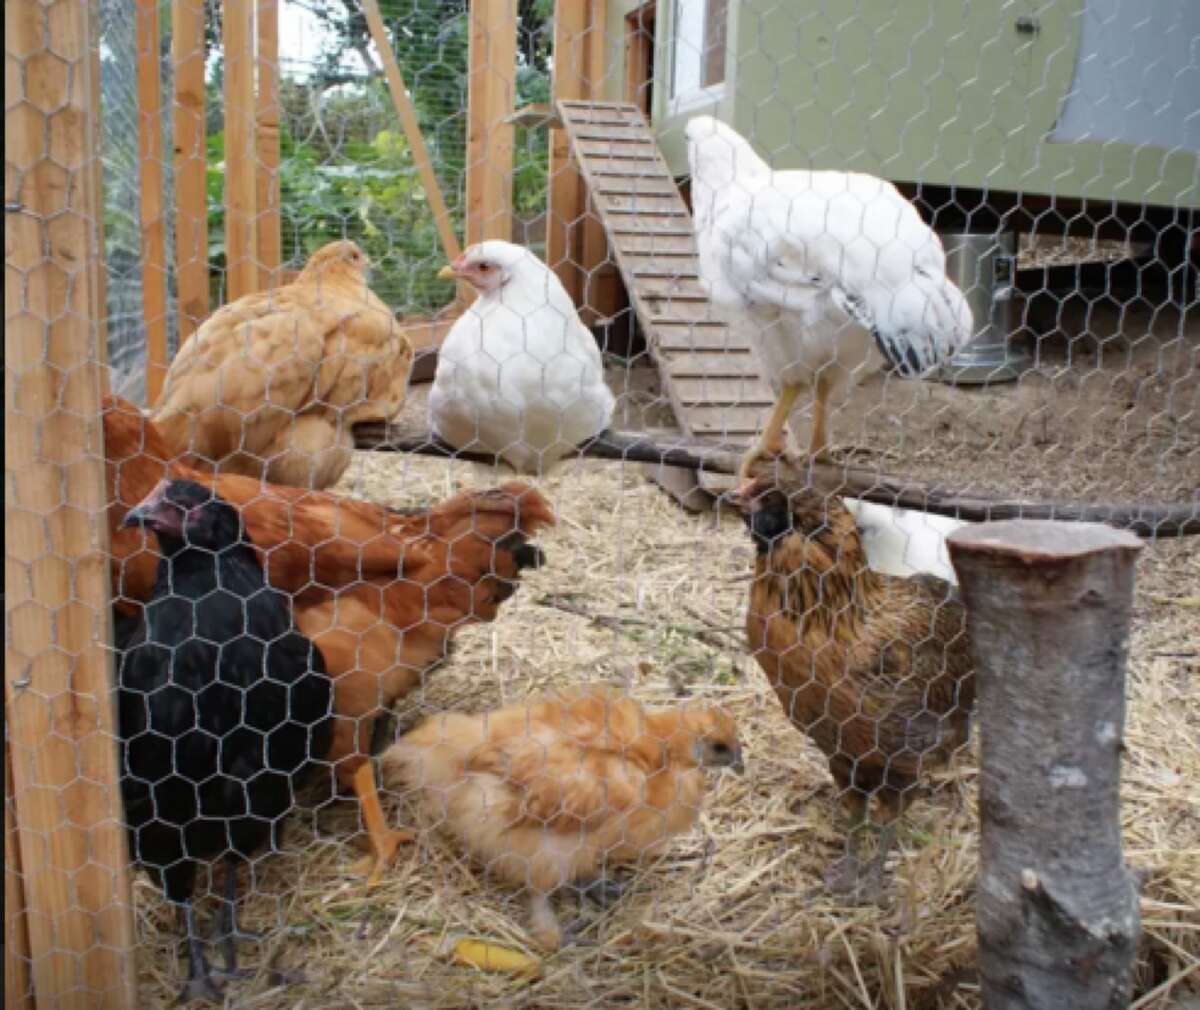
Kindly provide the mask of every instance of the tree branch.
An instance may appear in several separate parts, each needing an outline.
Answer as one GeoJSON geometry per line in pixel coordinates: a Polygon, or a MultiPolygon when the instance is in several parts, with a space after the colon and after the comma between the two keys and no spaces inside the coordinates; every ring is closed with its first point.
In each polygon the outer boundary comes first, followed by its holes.
{"type": "MultiPolygon", "coordinates": [[[[951,489],[859,467],[813,464],[807,473],[816,487],[884,505],[955,517],[972,523],[1008,519],[1051,519],[1074,522],[1102,522],[1147,537],[1172,537],[1200,534],[1200,503],[1088,503],[997,498],[961,494],[951,489]]],[[[664,443],[642,434],[609,431],[578,447],[580,456],[683,468],[711,474],[735,475],[740,465],[744,449],[680,437],[664,443]]],[[[405,452],[494,464],[497,460],[489,454],[458,451],[436,439],[431,433],[390,426],[377,422],[363,422],[354,427],[356,447],[363,450],[405,452]]],[[[781,462],[779,475],[793,479],[806,476],[781,462]]]]}

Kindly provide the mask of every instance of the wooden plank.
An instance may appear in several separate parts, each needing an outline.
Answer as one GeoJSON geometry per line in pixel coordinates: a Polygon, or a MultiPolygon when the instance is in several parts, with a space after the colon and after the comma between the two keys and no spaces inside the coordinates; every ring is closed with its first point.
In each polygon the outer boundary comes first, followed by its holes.
{"type": "Polygon", "coordinates": [[[600,140],[612,142],[624,140],[633,143],[643,144],[647,143],[645,127],[640,125],[618,126],[607,125],[603,126],[581,125],[573,131],[580,140],[600,140]]]}
{"type": "Polygon", "coordinates": [[[639,215],[645,214],[668,215],[687,219],[689,216],[678,196],[646,195],[638,195],[596,194],[595,199],[596,204],[602,211],[611,212],[627,211],[639,215]]]}
{"type": "Polygon", "coordinates": [[[270,290],[281,285],[282,244],[279,166],[280,162],[279,31],[279,0],[257,0],[256,19],[257,63],[257,88],[255,112],[256,180],[256,245],[260,290],[270,290]]]}
{"type": "Polygon", "coordinates": [[[255,119],[253,21],[255,0],[229,0],[223,6],[225,177],[224,182],[226,281],[226,302],[232,302],[258,290],[259,281],[257,261],[255,216],[257,200],[255,162],[255,119]]]}
{"type": "Polygon", "coordinates": [[[682,412],[688,426],[695,435],[703,437],[717,437],[724,441],[739,442],[762,431],[770,405],[766,404],[760,408],[750,407],[699,405],[685,407],[682,412]]]}
{"type": "Polygon", "coordinates": [[[646,159],[611,157],[597,157],[591,159],[591,173],[598,178],[616,177],[651,178],[660,178],[662,174],[657,163],[646,159]]]}
{"type": "Polygon", "coordinates": [[[4,992],[4,1007],[14,1010],[35,1010],[30,974],[30,960],[28,932],[20,857],[20,840],[17,833],[14,812],[14,789],[12,777],[10,747],[7,740],[4,745],[4,813],[5,835],[4,862],[5,885],[4,889],[5,909],[4,943],[5,947],[4,992]]]}
{"type": "MultiPolygon", "coordinates": [[[[585,324],[591,325],[598,318],[608,318],[624,306],[618,273],[611,262],[607,236],[599,214],[589,201],[587,187],[581,184],[581,203],[585,213],[580,241],[580,266],[584,280],[581,315],[585,324]]],[[[606,1],[602,0],[589,0],[590,9],[585,46],[585,83],[590,98],[602,95],[606,72],[606,1]]],[[[601,106],[590,106],[581,112],[593,122],[629,122],[634,110],[622,110],[606,103],[601,106]]]]}
{"type": "Polygon", "coordinates": [[[682,403],[688,406],[741,406],[770,407],[772,400],[770,396],[765,394],[757,374],[743,378],[701,377],[677,377],[673,370],[668,368],[676,397],[682,403]]]}
{"type": "Polygon", "coordinates": [[[413,154],[414,163],[422,181],[444,252],[449,260],[455,259],[462,251],[456,235],[420,129],[419,124],[380,14],[377,0],[363,0],[363,7],[370,33],[381,58],[393,102],[413,154]]]}
{"type": "Polygon", "coordinates": [[[748,349],[746,342],[732,333],[727,327],[713,326],[700,326],[690,323],[654,322],[654,347],[661,352],[682,351],[682,352],[740,350],[748,349]]]}
{"type": "Polygon", "coordinates": [[[20,104],[26,85],[37,87],[37,101],[26,104],[27,116],[5,118],[6,159],[37,178],[48,168],[64,176],[64,187],[29,186],[23,191],[24,209],[6,216],[5,581],[5,720],[12,775],[11,811],[19,844],[31,980],[39,1008],[120,1010],[137,1005],[132,908],[116,755],[111,665],[104,632],[109,625],[109,578],[103,518],[106,504],[99,394],[101,379],[96,345],[102,263],[95,255],[103,215],[96,178],[100,120],[94,8],[82,3],[60,5],[52,17],[41,4],[5,4],[6,47],[39,64],[37,79],[19,77],[5,99],[20,104]]]}
{"type": "Polygon", "coordinates": [[[652,174],[638,175],[603,176],[597,179],[593,189],[594,194],[616,194],[666,196],[679,199],[678,189],[672,179],[664,179],[652,174]]]}
{"type": "Polygon", "coordinates": [[[703,351],[693,351],[681,353],[660,353],[659,357],[664,371],[673,379],[706,377],[717,378],[749,378],[759,380],[759,367],[755,357],[748,349],[719,352],[703,351]]]}
{"type": "Polygon", "coordinates": [[[646,140],[614,142],[610,140],[579,140],[576,147],[582,155],[605,158],[617,158],[658,164],[660,157],[656,147],[652,142],[646,140]]]}
{"type": "MultiPolygon", "coordinates": [[[[565,130],[551,130],[549,165],[550,186],[546,228],[546,259],[576,304],[581,302],[583,291],[583,277],[580,271],[581,258],[579,229],[576,223],[586,209],[585,196],[581,178],[571,159],[568,135],[565,130]]],[[[552,94],[554,100],[583,98],[587,95],[585,37],[591,5],[579,0],[556,0],[554,7],[553,67],[552,94]]]]}
{"type": "Polygon", "coordinates": [[[707,289],[701,281],[693,277],[671,277],[670,278],[639,276],[634,279],[634,286],[638,295],[645,298],[674,299],[708,299],[707,289]]]}
{"type": "Polygon", "coordinates": [[[137,0],[135,8],[136,23],[138,130],[140,185],[139,211],[142,267],[143,315],[147,345],[146,380],[146,398],[151,404],[157,400],[169,366],[168,338],[165,216],[163,201],[164,167],[159,18],[157,0],[137,0]]]}
{"type": "Polygon", "coordinates": [[[513,127],[503,121],[515,103],[516,41],[516,13],[513,0],[473,0],[470,6],[469,61],[465,246],[489,239],[511,240],[512,235],[512,213],[513,127]]]}
{"type": "Polygon", "coordinates": [[[632,254],[636,253],[674,255],[686,255],[694,257],[698,254],[694,236],[663,233],[634,235],[626,232],[615,236],[615,246],[622,253],[632,254]]]}
{"type": "Polygon", "coordinates": [[[206,167],[204,0],[172,0],[172,58],[174,69],[173,136],[174,140],[175,258],[178,307],[179,341],[185,341],[209,315],[209,272],[208,267],[206,167]]]}

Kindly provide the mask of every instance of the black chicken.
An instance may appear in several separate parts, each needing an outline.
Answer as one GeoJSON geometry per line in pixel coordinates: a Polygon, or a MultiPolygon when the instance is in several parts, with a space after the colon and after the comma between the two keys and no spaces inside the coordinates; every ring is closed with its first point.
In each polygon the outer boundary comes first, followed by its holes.
{"type": "Polygon", "coordinates": [[[225,892],[220,921],[225,967],[220,979],[238,976],[234,939],[237,932],[234,906],[238,865],[262,849],[278,849],[282,824],[313,761],[327,755],[331,737],[332,684],[320,651],[294,628],[288,597],[267,585],[257,555],[246,536],[239,512],[200,484],[179,480],[161,483],[123,521],[154,530],[163,555],[143,622],[116,628],[121,655],[119,705],[121,782],[132,856],[160,879],[166,897],[181,908],[187,931],[189,974],[183,997],[219,997],[220,985],[209,965],[197,933],[192,898],[198,864],[225,860],[225,892]]]}

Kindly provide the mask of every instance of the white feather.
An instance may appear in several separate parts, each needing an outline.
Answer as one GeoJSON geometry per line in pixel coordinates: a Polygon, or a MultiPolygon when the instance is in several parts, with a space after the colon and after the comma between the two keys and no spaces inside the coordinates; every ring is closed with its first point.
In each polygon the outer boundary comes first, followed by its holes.
{"type": "Polygon", "coordinates": [[[861,532],[868,563],[872,570],[903,577],[919,574],[930,574],[956,585],[957,581],[946,545],[946,536],[967,523],[961,520],[913,510],[900,509],[852,498],[843,498],[844,503],[853,516],[861,532]]]}
{"type": "Polygon", "coordinates": [[[939,238],[892,184],[867,174],[829,171],[772,171],[739,134],[711,117],[696,117],[687,126],[695,226],[701,275],[715,304],[724,308],[731,324],[748,334],[764,376],[777,390],[784,384],[811,385],[819,371],[829,375],[835,395],[880,361],[880,349],[903,375],[922,375],[949,359],[973,334],[973,319],[962,293],[945,275],[945,255],[939,238]]]}
{"type": "Polygon", "coordinates": [[[493,291],[483,292],[453,326],[442,345],[429,402],[430,426],[442,439],[460,449],[474,449],[496,454],[521,473],[543,473],[581,442],[602,432],[609,424],[616,401],[604,381],[602,359],[594,337],[579,320],[574,303],[553,272],[527,250],[506,242],[488,241],[477,247],[489,260],[501,264],[507,275],[505,282],[493,291]]]}

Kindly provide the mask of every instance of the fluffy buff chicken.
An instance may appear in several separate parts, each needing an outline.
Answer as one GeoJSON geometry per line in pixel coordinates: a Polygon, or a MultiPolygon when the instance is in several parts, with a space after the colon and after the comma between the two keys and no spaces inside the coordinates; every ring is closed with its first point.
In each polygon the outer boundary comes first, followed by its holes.
{"type": "Polygon", "coordinates": [[[477,715],[450,713],[431,717],[392,746],[381,758],[381,775],[386,787],[417,793],[432,822],[445,827],[482,867],[529,893],[534,937],[545,949],[558,949],[564,934],[549,901],[552,893],[568,883],[600,884],[604,865],[636,862],[662,849],[671,837],[689,829],[697,819],[706,783],[705,769],[726,767],[742,771],[741,750],[734,720],[719,708],[698,707],[646,710],[635,700],[604,687],[576,689],[477,715]]]}
{"type": "Polygon", "coordinates": [[[877,351],[891,368],[904,377],[921,376],[950,358],[973,334],[973,318],[961,291],[947,278],[942,242],[892,184],[869,175],[831,171],[772,171],[742,136],[710,116],[691,119],[686,131],[700,272],[714,303],[725,309],[731,324],[747,332],[764,378],[775,387],[776,401],[759,444],[745,458],[741,472],[745,480],[758,459],[785,453],[783,430],[802,388],[811,387],[814,399],[810,454],[817,458],[828,453],[828,405],[864,376],[877,351]]]}
{"type": "Polygon", "coordinates": [[[501,604],[515,592],[522,570],[541,563],[541,552],[527,539],[555,521],[550,505],[535,489],[516,481],[482,492],[463,492],[431,508],[404,513],[330,493],[275,486],[237,475],[210,475],[173,462],[160,434],[135,406],[110,397],[105,402],[104,423],[114,599],[119,612],[136,614],[153,590],[159,557],[157,542],[148,531],[121,526],[121,519],[166,476],[183,477],[212,488],[241,513],[247,534],[262,557],[268,583],[292,596],[296,627],[322,650],[335,690],[335,717],[329,760],[335,764],[339,783],[357,793],[373,850],[370,864],[374,879],[408,835],[386,828],[368,756],[372,730],[378,716],[421,682],[422,676],[448,655],[454,632],[469,624],[494,620],[501,604]]]}
{"type": "Polygon", "coordinates": [[[539,474],[608,427],[616,401],[604,381],[602,360],[594,337],[579,320],[574,303],[553,272],[527,249],[496,239],[471,246],[438,276],[466,280],[480,295],[454,325],[440,348],[437,370],[429,398],[430,428],[444,441],[459,449],[484,451],[502,459],[521,474],[539,474]]]}
{"type": "Polygon", "coordinates": [[[189,454],[214,465],[220,472],[242,474],[297,487],[326,488],[336,483],[348,466],[353,446],[352,425],[363,420],[391,420],[403,405],[413,352],[388,308],[367,286],[368,258],[352,241],[337,241],[315,252],[295,282],[278,289],[246,296],[218,310],[181,346],[151,416],[177,459],[189,454]]]}
{"type": "Polygon", "coordinates": [[[912,800],[923,771],[945,761],[967,741],[975,688],[964,609],[951,585],[928,574],[901,578],[870,570],[856,522],[838,497],[803,487],[779,487],[759,478],[737,495],[758,553],[746,622],[749,649],[767,676],[790,720],[822,750],[853,822],[849,855],[833,866],[827,880],[833,890],[855,892],[864,884],[877,889],[894,835],[894,821],[912,800]],[[874,796],[886,830],[865,879],[860,873],[857,844],[874,796]]]}

